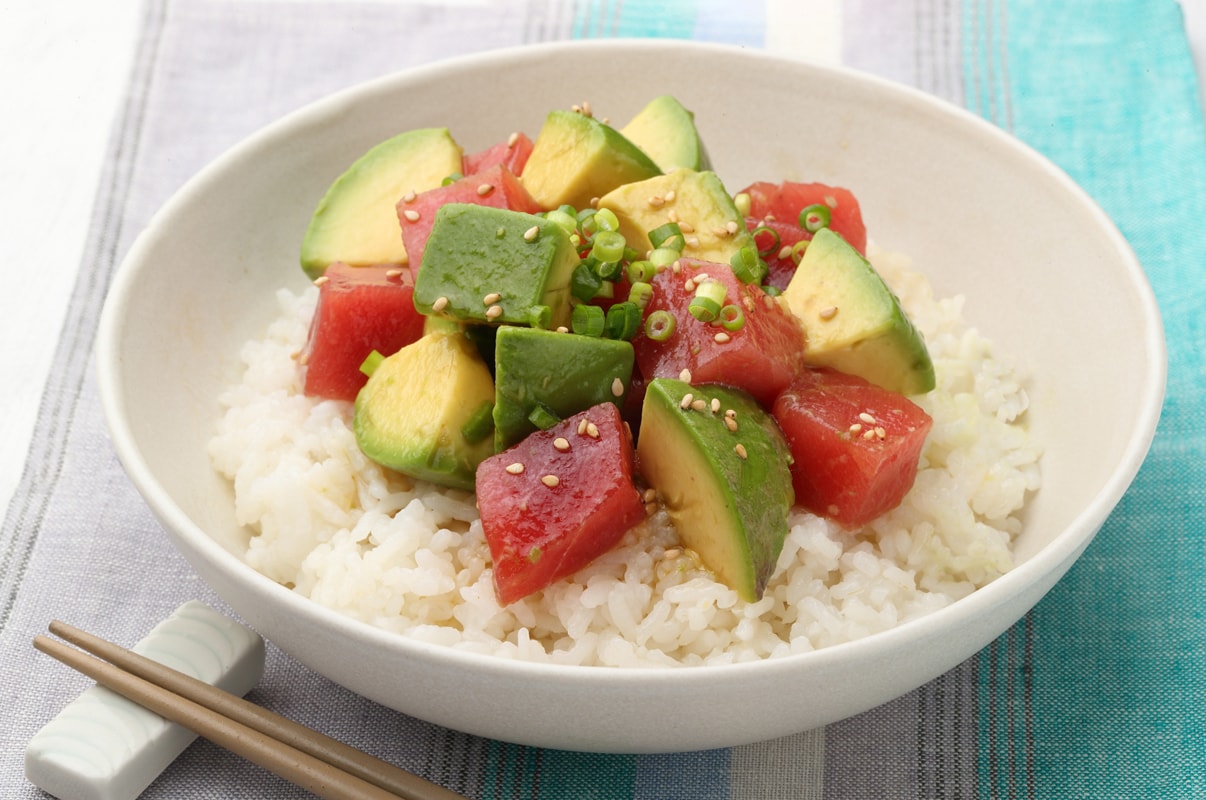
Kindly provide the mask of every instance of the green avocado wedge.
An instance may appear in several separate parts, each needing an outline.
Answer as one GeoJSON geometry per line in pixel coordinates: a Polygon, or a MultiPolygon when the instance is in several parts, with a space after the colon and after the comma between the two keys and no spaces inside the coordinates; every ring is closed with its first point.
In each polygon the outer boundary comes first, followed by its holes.
{"type": "Polygon", "coordinates": [[[804,361],[815,366],[829,367],[848,374],[853,374],[881,387],[907,395],[923,394],[936,386],[934,368],[924,338],[903,310],[898,299],[868,261],[838,234],[826,227],[815,233],[782,297],[794,315],[803,322],[809,339],[804,361]]]}
{"type": "Polygon", "coordinates": [[[396,205],[408,192],[420,192],[440,186],[444,178],[461,170],[463,151],[446,128],[426,128],[407,131],[378,144],[365,153],[331,184],[315,210],[302,241],[300,258],[302,268],[311,279],[319,277],[329,264],[339,261],[355,266],[407,263],[407,255],[402,240],[396,205]]]}
{"type": "Polygon", "coordinates": [[[699,171],[710,169],[710,161],[694,120],[694,114],[672,95],[663,95],[653,99],[620,130],[621,134],[640,148],[665,172],[681,168],[699,171]]]}
{"type": "Polygon", "coordinates": [[[695,551],[720,582],[734,589],[744,601],[755,602],[761,597],[774,570],[788,530],[788,516],[795,499],[790,470],[790,447],[774,421],[746,392],[717,385],[691,385],[675,379],[658,378],[650,381],[645,394],[637,451],[638,471],[659,495],[684,544],[695,551]]]}
{"type": "Polygon", "coordinates": [[[533,145],[533,149],[520,177],[524,186],[541,207],[549,209],[568,204],[578,209],[587,208],[593,200],[622,185],[661,174],[661,170],[648,155],[616,130],[598,119],[579,112],[556,110],[549,113],[533,145]]]}

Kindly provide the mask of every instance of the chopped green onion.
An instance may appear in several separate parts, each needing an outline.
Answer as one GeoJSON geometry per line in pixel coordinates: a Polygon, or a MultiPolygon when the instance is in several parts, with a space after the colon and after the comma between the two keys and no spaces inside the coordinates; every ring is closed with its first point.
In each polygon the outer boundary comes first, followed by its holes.
{"type": "Polygon", "coordinates": [[[663,247],[658,247],[651,251],[649,256],[649,260],[658,271],[669,266],[675,261],[681,257],[681,251],[663,247]]]}
{"type": "Polygon", "coordinates": [[[551,323],[552,313],[552,309],[546,305],[534,305],[529,312],[529,323],[533,328],[547,329],[551,323]]]}
{"type": "Polygon", "coordinates": [[[626,301],[612,305],[608,310],[606,316],[606,334],[607,338],[619,340],[630,340],[640,328],[642,321],[642,312],[635,303],[626,301]]]}
{"type": "Polygon", "coordinates": [[[578,228],[585,240],[590,240],[598,230],[598,226],[595,220],[596,210],[592,208],[586,208],[577,213],[578,228]]]}
{"type": "Polygon", "coordinates": [[[727,286],[716,281],[706,280],[698,285],[694,296],[688,305],[688,310],[691,315],[702,322],[711,322],[719,316],[727,291],[727,286]]]}
{"type": "Polygon", "coordinates": [[[591,255],[603,262],[619,262],[623,258],[626,241],[622,234],[614,231],[602,230],[594,236],[591,255]]]}
{"type": "Polygon", "coordinates": [[[588,302],[597,295],[603,280],[587,261],[583,261],[576,266],[571,275],[570,288],[572,296],[584,302],[588,302]]]}
{"type": "Polygon", "coordinates": [[[729,331],[737,331],[744,327],[745,321],[745,313],[739,304],[728,304],[721,308],[719,316],[719,321],[722,327],[729,331]]]}
{"type": "Polygon", "coordinates": [[[546,430],[558,424],[561,420],[559,416],[550,409],[542,404],[537,403],[530,412],[528,416],[529,421],[538,428],[542,430],[546,430]]]}
{"type": "Polygon", "coordinates": [[[619,221],[617,215],[611,210],[607,208],[601,208],[596,211],[594,218],[597,226],[597,230],[602,231],[617,232],[619,229],[619,221]]]}
{"type": "Polygon", "coordinates": [[[650,339],[657,342],[667,341],[674,333],[677,325],[676,319],[672,313],[666,310],[656,310],[648,315],[645,320],[644,327],[645,335],[650,339]]]}
{"type": "Polygon", "coordinates": [[[631,283],[628,297],[628,301],[634,303],[638,308],[642,309],[646,308],[653,295],[653,288],[648,282],[642,281],[635,281],[631,283]]]}
{"type": "Polygon", "coordinates": [[[831,221],[831,209],[825,204],[813,204],[802,209],[798,218],[799,226],[810,233],[814,233],[821,229],[829,226],[831,221]]]}
{"type": "Polygon", "coordinates": [[[629,262],[641,259],[641,254],[636,249],[630,246],[626,246],[623,255],[623,260],[629,262]]]}
{"type": "Polygon", "coordinates": [[[782,290],[775,286],[771,285],[765,285],[760,287],[766,295],[774,297],[782,294],[782,290]]]}
{"type": "Polygon", "coordinates": [[[615,282],[608,280],[602,280],[599,288],[594,297],[608,299],[615,297],[615,282]]]}
{"type": "Polygon", "coordinates": [[[674,222],[668,222],[648,232],[649,239],[654,248],[667,248],[681,253],[685,244],[685,238],[679,225],[674,222]]]}
{"type": "Polygon", "coordinates": [[[743,192],[734,195],[734,202],[739,214],[744,217],[750,217],[752,205],[752,199],[749,193],[743,192]]]}
{"type": "Polygon", "coordinates": [[[752,232],[758,255],[765,257],[773,253],[777,252],[780,246],[781,239],[777,231],[764,225],[759,225],[752,232]]]}
{"type": "Polygon", "coordinates": [[[495,427],[493,417],[493,402],[486,401],[479,406],[461,427],[460,432],[464,440],[469,444],[475,444],[483,440],[493,432],[495,427]]]}
{"type": "Polygon", "coordinates": [[[733,255],[730,262],[736,276],[745,283],[758,284],[765,278],[767,268],[765,263],[758,255],[752,246],[746,245],[733,255]]]}
{"type": "Polygon", "coordinates": [[[546,218],[559,226],[569,234],[574,234],[577,229],[577,220],[575,215],[566,212],[559,209],[555,209],[546,213],[546,218]]]}
{"type": "Polygon", "coordinates": [[[618,261],[603,261],[595,264],[595,269],[602,279],[606,281],[615,281],[624,278],[624,269],[622,264],[618,261]]]}
{"type": "Polygon", "coordinates": [[[605,330],[605,312],[598,306],[586,304],[581,304],[574,307],[571,319],[571,328],[574,333],[594,337],[601,337],[605,330]]]}
{"type": "Polygon", "coordinates": [[[809,240],[801,240],[792,245],[790,256],[794,264],[799,265],[803,258],[809,243],[809,240]]]}
{"type": "Polygon", "coordinates": [[[360,372],[369,377],[373,374],[386,357],[376,350],[372,350],[365,358],[359,367],[360,372]]]}
{"type": "Polygon", "coordinates": [[[634,283],[650,281],[658,272],[657,268],[650,260],[634,260],[629,262],[626,272],[629,281],[634,283]]]}
{"type": "Polygon", "coordinates": [[[442,186],[448,186],[458,181],[464,177],[460,172],[454,172],[442,179],[442,186]]]}

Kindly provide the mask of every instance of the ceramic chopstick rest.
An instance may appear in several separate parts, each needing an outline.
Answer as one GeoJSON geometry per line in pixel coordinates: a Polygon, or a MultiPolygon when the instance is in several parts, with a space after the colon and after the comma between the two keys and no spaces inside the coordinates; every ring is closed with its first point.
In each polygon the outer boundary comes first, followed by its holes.
{"type": "MultiPolygon", "coordinates": [[[[133,800],[197,737],[191,731],[176,725],[105,688],[93,685],[69,704],[28,742],[25,760],[26,776],[32,783],[61,800],[133,800]]],[[[259,682],[264,666],[264,642],[258,634],[198,601],[184,603],[131,650],[237,695],[244,695],[259,682]]]]}

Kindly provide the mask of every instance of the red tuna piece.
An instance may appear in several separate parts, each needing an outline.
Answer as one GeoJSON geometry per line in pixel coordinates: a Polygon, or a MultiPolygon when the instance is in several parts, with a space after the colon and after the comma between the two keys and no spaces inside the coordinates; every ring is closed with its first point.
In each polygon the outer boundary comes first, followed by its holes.
{"type": "Polygon", "coordinates": [[[802,373],[776,400],[771,411],[788,441],[794,459],[791,470],[797,503],[816,514],[833,519],[847,528],[857,528],[898,505],[915,481],[921,451],[933,421],[925,411],[904,396],[869,383],[861,378],[826,369],[810,369],[802,373]]]}
{"type": "Polygon", "coordinates": [[[462,159],[462,175],[471,176],[488,170],[498,165],[506,166],[515,176],[520,176],[533,149],[534,142],[522,132],[517,132],[510,137],[484,150],[473,154],[465,154],[462,159]]]}
{"type": "MultiPolygon", "coordinates": [[[[830,209],[829,228],[838,233],[861,254],[866,254],[867,235],[858,200],[849,189],[818,183],[803,183],[786,181],[782,183],[756,182],[741,191],[750,197],[750,209],[746,220],[748,229],[753,230],[760,226],[769,227],[779,235],[780,242],[777,248],[763,254],[769,268],[766,283],[783,289],[795,271],[795,262],[787,255],[780,257],[779,251],[800,241],[811,239],[812,234],[799,225],[799,212],[812,205],[823,205],[830,209]]],[[[764,241],[759,237],[760,247],[764,241]]]]}
{"type": "Polygon", "coordinates": [[[352,266],[338,262],[329,266],[319,280],[319,295],[304,354],[305,371],[304,390],[306,395],[353,401],[368,378],[359,370],[363,361],[374,350],[388,356],[422,336],[424,319],[415,309],[413,301],[414,286],[410,273],[399,264],[352,266]]]}
{"type": "Polygon", "coordinates": [[[538,213],[542,210],[512,172],[505,165],[497,165],[483,172],[462,178],[452,183],[404,198],[396,204],[399,222],[412,276],[417,276],[425,246],[439,208],[448,203],[474,204],[528,213],[538,213]]]}
{"type": "Polygon", "coordinates": [[[615,404],[603,403],[571,416],[549,429],[533,433],[518,444],[481,462],[476,472],[476,491],[482,525],[492,556],[496,591],[499,602],[506,605],[529,595],[578,570],[616,545],[625,532],[646,518],[643,501],[634,481],[634,448],[615,404]]]}
{"type": "Polygon", "coordinates": [[[740,281],[729,265],[684,258],[677,261],[678,269],[666,269],[652,279],[653,294],[645,313],[646,320],[655,312],[666,311],[676,319],[673,334],[660,342],[639,333],[633,341],[635,359],[643,376],[648,379],[663,377],[678,378],[684,369],[690,372],[692,383],[718,383],[745,390],[766,408],[804,366],[805,332],[798,320],[774,298],[757,286],[740,281]],[[688,311],[703,276],[725,287],[724,305],[732,304],[741,309],[745,319],[739,329],[728,330],[716,322],[702,322],[688,311]]]}

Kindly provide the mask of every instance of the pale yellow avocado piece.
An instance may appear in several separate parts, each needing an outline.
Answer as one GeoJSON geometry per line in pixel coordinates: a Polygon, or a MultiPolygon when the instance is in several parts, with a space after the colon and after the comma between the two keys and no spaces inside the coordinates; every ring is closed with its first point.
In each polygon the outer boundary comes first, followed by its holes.
{"type": "Polygon", "coordinates": [[[809,339],[805,357],[807,363],[859,376],[876,385],[907,395],[926,393],[935,387],[935,377],[932,362],[923,337],[902,309],[898,299],[868,261],[838,234],[824,227],[810,241],[792,279],[781,297],[804,325],[809,339]]]}
{"type": "Polygon", "coordinates": [[[619,218],[620,230],[629,245],[642,254],[652,247],[648,233],[672,220],[677,220],[684,233],[685,244],[683,256],[727,264],[735,253],[745,246],[755,244],[743,218],[719,177],[714,172],[677,169],[669,173],[619,187],[600,198],[598,207],[610,209],[619,218]]]}
{"type": "Polygon", "coordinates": [[[626,125],[619,132],[640,148],[665,172],[683,168],[699,171],[710,169],[710,162],[694,121],[694,115],[671,95],[662,95],[652,100],[626,125]]]}
{"type": "Polygon", "coordinates": [[[580,210],[588,207],[593,199],[600,197],[620,185],[658,175],[661,171],[652,159],[615,129],[595,118],[579,112],[556,110],[549,113],[533,144],[533,150],[526,163],[521,178],[523,185],[542,208],[552,209],[567,203],[580,210]]]}
{"type": "Polygon", "coordinates": [[[450,487],[473,490],[477,464],[494,453],[493,426],[494,383],[491,374],[478,349],[464,333],[446,328],[435,329],[380,362],[356,398],[353,428],[358,445],[368,458],[400,473],[450,487]]]}
{"type": "Polygon", "coordinates": [[[402,240],[396,205],[408,192],[420,192],[440,186],[448,175],[461,172],[463,149],[453,140],[447,128],[428,128],[408,131],[378,144],[363,155],[332,183],[316,208],[302,242],[301,265],[310,278],[316,278],[332,263],[340,261],[356,266],[390,263],[407,264],[407,257],[402,240]]]}

